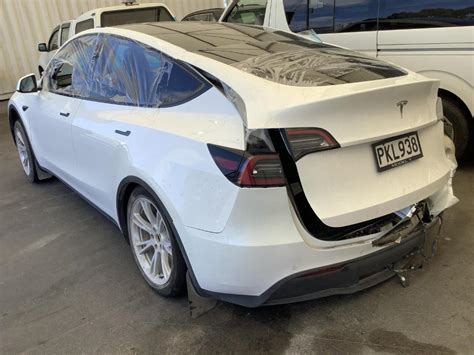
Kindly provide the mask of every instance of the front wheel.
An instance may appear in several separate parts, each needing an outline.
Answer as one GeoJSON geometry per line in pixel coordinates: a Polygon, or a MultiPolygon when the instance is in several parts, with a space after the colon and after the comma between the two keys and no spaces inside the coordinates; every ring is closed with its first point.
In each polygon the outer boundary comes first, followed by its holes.
{"type": "Polygon", "coordinates": [[[32,183],[39,181],[37,174],[34,155],[24,128],[21,122],[17,120],[14,125],[14,136],[20,160],[21,165],[26,176],[28,180],[32,183]]]}
{"type": "Polygon", "coordinates": [[[127,212],[128,231],[132,253],[142,275],[150,286],[160,295],[168,297],[178,295],[184,290],[185,286],[186,266],[171,227],[171,222],[167,217],[164,211],[158,207],[159,205],[149,193],[144,188],[137,188],[132,193],[128,203],[127,212]]]}

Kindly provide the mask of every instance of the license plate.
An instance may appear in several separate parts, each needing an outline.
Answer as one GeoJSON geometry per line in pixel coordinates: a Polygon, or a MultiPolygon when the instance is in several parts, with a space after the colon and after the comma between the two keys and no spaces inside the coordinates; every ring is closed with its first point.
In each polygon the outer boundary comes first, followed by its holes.
{"type": "Polygon", "coordinates": [[[414,160],[422,158],[423,156],[422,150],[417,132],[410,133],[395,137],[392,137],[376,143],[372,145],[375,156],[378,171],[380,172],[400,166],[414,160]]]}

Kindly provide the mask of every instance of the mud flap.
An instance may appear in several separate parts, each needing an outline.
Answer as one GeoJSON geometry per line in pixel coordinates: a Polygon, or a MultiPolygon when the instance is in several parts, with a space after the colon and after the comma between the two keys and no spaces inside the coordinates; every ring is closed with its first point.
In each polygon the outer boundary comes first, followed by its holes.
{"type": "Polygon", "coordinates": [[[205,314],[213,309],[217,306],[219,302],[215,299],[201,296],[197,291],[194,286],[189,275],[187,271],[186,278],[188,297],[189,308],[190,314],[192,318],[197,318],[204,314],[205,314]]]}
{"type": "Polygon", "coordinates": [[[402,260],[394,265],[394,271],[397,275],[402,286],[405,287],[409,286],[410,282],[411,271],[422,268],[424,263],[432,258],[435,254],[437,249],[438,241],[442,224],[442,219],[440,215],[428,223],[422,223],[422,228],[423,240],[419,247],[402,260]]]}

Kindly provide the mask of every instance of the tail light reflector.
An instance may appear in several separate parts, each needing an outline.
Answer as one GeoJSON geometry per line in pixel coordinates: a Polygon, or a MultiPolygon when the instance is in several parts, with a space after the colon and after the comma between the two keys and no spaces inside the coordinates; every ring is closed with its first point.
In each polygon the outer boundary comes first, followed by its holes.
{"type": "Polygon", "coordinates": [[[294,128],[285,130],[292,154],[295,161],[308,154],[320,151],[332,149],[340,147],[337,141],[325,130],[318,128],[294,128]]]}
{"type": "Polygon", "coordinates": [[[271,187],[284,186],[286,182],[279,155],[274,153],[264,154],[258,154],[254,155],[247,152],[214,145],[208,143],[208,147],[212,157],[218,167],[227,178],[236,185],[242,187],[271,187]]]}

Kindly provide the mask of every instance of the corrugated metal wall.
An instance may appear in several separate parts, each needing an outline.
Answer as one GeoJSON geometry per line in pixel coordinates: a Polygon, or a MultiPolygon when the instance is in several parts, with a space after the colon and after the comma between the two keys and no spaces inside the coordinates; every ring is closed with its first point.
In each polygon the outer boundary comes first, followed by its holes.
{"type": "MultiPolygon", "coordinates": [[[[0,0],[0,99],[7,99],[14,90],[18,78],[31,72],[37,72],[37,62],[39,54],[37,50],[38,43],[47,41],[53,28],[63,21],[74,18],[91,9],[121,4],[122,0],[0,0]]],[[[223,0],[138,0],[139,3],[154,2],[161,2],[166,4],[178,19],[190,12],[206,8],[223,7],[223,0]]]]}

